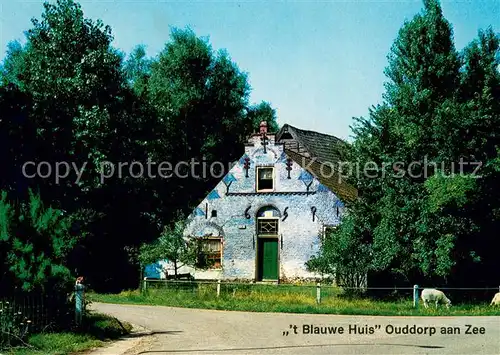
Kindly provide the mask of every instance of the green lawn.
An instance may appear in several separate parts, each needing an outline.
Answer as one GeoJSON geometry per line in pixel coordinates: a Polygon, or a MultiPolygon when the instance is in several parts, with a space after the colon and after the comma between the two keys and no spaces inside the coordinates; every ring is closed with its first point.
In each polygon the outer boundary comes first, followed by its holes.
{"type": "Polygon", "coordinates": [[[420,305],[418,310],[414,309],[411,296],[385,301],[366,298],[349,298],[341,295],[342,291],[334,288],[322,288],[322,299],[320,305],[316,304],[316,287],[243,285],[235,286],[222,285],[220,297],[216,297],[215,285],[205,284],[200,286],[178,285],[167,288],[150,288],[146,294],[139,291],[129,291],[118,294],[89,294],[90,299],[97,302],[129,304],[160,305],[178,307],[241,311],[328,314],[360,315],[403,316],[434,316],[438,315],[475,316],[483,315],[500,316],[500,307],[490,307],[488,303],[468,304],[454,304],[450,309],[440,306],[437,310],[433,308],[425,309],[420,305]]]}
{"type": "Polygon", "coordinates": [[[9,349],[6,354],[19,355],[64,355],[84,351],[104,345],[106,341],[113,340],[131,332],[132,326],[124,322],[119,322],[115,319],[106,315],[100,314],[90,314],[84,321],[82,329],[77,332],[64,332],[52,333],[34,334],[27,339],[28,346],[9,349]]]}

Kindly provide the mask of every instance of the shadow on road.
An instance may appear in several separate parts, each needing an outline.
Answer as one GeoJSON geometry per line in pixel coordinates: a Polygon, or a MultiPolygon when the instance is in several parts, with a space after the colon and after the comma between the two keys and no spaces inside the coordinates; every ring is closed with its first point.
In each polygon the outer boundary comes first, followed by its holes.
{"type": "Polygon", "coordinates": [[[184,331],[149,331],[151,332],[132,333],[128,335],[124,336],[124,338],[136,338],[153,335],[177,335],[177,333],[181,333],[184,331]]]}
{"type": "Polygon", "coordinates": [[[285,349],[296,348],[328,347],[343,346],[391,346],[412,347],[428,349],[443,349],[443,346],[420,345],[404,344],[395,344],[379,343],[377,344],[364,343],[360,344],[330,344],[308,345],[281,346],[267,347],[255,347],[239,348],[217,349],[197,349],[175,350],[166,350],[144,351],[138,354],[165,353],[178,353],[201,352],[211,352],[218,351],[216,352],[231,351],[261,350],[285,349]]]}

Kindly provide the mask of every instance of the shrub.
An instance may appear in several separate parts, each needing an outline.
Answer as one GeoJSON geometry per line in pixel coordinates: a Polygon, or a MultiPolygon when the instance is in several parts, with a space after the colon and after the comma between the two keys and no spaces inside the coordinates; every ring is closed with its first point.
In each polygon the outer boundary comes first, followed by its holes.
{"type": "Polygon", "coordinates": [[[0,301],[0,349],[5,347],[12,346],[25,342],[29,332],[32,321],[27,318],[22,312],[18,310],[8,301],[0,301]]]}

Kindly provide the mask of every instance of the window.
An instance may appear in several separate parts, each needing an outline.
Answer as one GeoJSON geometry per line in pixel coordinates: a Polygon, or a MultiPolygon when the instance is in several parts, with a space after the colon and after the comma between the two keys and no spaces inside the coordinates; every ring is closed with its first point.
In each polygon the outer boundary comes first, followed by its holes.
{"type": "Polygon", "coordinates": [[[323,227],[323,233],[321,237],[321,241],[323,242],[327,236],[337,228],[337,226],[330,226],[328,225],[323,227]]]}
{"type": "Polygon", "coordinates": [[[217,217],[217,211],[216,210],[212,210],[211,213],[211,217],[217,217]]]}
{"type": "Polygon", "coordinates": [[[201,248],[198,260],[198,266],[208,266],[212,269],[217,269],[221,268],[222,264],[222,239],[219,237],[208,237],[201,240],[201,248]]]}
{"type": "Polygon", "coordinates": [[[256,189],[258,192],[263,191],[272,191],[274,188],[274,168],[272,167],[258,167],[257,170],[257,184],[256,189]]]}
{"type": "Polygon", "coordinates": [[[278,219],[274,218],[275,219],[258,219],[258,225],[257,223],[258,230],[258,234],[261,235],[277,235],[278,233],[278,219]]]}

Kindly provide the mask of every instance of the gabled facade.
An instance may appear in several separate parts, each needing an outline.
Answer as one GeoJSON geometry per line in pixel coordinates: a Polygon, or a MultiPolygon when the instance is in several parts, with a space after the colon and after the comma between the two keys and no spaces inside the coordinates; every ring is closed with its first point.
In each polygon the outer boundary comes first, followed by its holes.
{"type": "Polygon", "coordinates": [[[264,121],[258,133],[251,136],[245,146],[245,153],[241,158],[189,216],[185,232],[185,237],[202,237],[205,251],[213,266],[208,270],[185,268],[180,273],[190,273],[197,279],[241,279],[257,281],[277,281],[313,278],[318,276],[306,271],[305,263],[319,251],[321,240],[326,228],[338,226],[344,213],[344,203],[357,197],[356,189],[341,181],[328,164],[335,163],[341,159],[343,141],[335,137],[298,129],[287,124],[276,134],[268,133],[264,121]]]}

